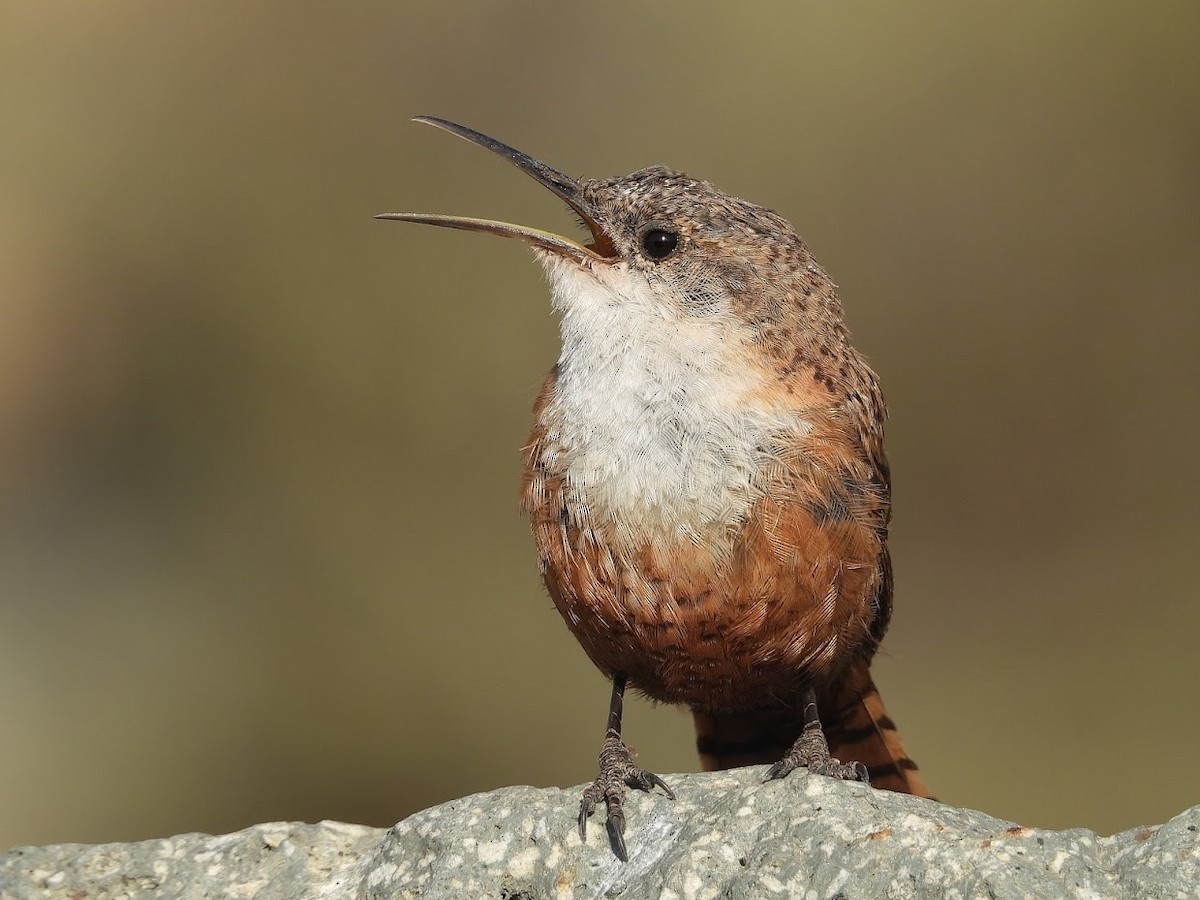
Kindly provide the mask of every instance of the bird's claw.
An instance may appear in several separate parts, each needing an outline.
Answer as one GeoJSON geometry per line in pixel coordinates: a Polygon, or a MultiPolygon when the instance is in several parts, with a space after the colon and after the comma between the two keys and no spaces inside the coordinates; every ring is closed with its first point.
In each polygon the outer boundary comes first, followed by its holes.
{"type": "Polygon", "coordinates": [[[674,791],[657,775],[640,768],[634,763],[632,754],[617,735],[610,732],[606,737],[599,756],[600,771],[596,779],[583,792],[578,819],[579,832],[582,840],[586,840],[586,823],[601,801],[605,804],[607,820],[606,827],[614,854],[622,861],[629,861],[624,837],[626,822],[622,806],[629,787],[648,792],[660,787],[668,798],[675,799],[674,791]]]}

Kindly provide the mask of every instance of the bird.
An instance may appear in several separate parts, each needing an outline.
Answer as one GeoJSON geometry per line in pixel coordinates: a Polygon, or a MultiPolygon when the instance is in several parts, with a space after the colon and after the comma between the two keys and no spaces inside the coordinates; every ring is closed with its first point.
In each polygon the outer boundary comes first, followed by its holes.
{"type": "Polygon", "coordinates": [[[877,377],[851,341],[836,286],[786,218],[683,173],[657,164],[617,178],[576,179],[490,136],[440,117],[414,118],[498,154],[566,203],[588,234],[583,240],[496,220],[421,213],[384,213],[377,218],[487,233],[527,243],[544,270],[561,331],[561,351],[535,402],[532,433],[523,451],[521,506],[531,524],[544,585],[569,629],[612,688],[597,777],[582,794],[577,825],[584,840],[588,818],[602,805],[612,851],[628,860],[624,804],[629,788],[675,795],[661,777],[638,766],[621,732],[626,689],[693,711],[700,759],[706,770],[769,762],[766,781],[784,777],[796,769],[925,797],[931,796],[880,699],[869,669],[892,615],[893,573],[887,542],[891,514],[890,475],[884,448],[885,403],[877,377]]]}

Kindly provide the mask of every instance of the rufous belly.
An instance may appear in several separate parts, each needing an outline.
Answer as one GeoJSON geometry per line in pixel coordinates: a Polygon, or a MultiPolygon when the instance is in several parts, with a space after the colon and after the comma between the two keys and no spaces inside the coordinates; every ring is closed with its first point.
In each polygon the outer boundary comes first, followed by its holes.
{"type": "Polygon", "coordinates": [[[606,674],[625,673],[633,686],[652,699],[712,711],[745,710],[790,703],[808,685],[820,685],[838,676],[867,638],[871,619],[869,598],[874,588],[876,545],[857,547],[837,530],[806,520],[800,529],[780,517],[780,509],[764,501],[731,533],[712,540],[647,543],[632,549],[605,529],[563,525],[563,520],[534,522],[545,581],[556,606],[593,662],[606,674]]]}

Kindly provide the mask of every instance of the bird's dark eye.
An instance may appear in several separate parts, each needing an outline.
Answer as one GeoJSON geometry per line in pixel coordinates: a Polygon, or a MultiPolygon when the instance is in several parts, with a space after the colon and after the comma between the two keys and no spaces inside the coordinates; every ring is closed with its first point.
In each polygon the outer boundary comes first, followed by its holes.
{"type": "Polygon", "coordinates": [[[650,229],[643,234],[641,241],[643,250],[650,259],[660,261],[668,257],[677,249],[679,242],[679,237],[676,233],[660,229],[650,229]]]}

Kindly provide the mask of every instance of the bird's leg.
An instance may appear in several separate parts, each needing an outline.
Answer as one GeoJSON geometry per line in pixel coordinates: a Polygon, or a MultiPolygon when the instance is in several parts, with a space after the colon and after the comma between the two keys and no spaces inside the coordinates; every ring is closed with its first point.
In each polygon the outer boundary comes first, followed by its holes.
{"type": "Polygon", "coordinates": [[[783,778],[799,767],[805,767],[811,772],[845,780],[869,782],[869,776],[866,767],[860,762],[843,763],[832,756],[819,718],[815,690],[810,688],[803,694],[803,725],[802,732],[784,757],[773,765],[767,773],[766,780],[783,778]]]}
{"type": "Polygon", "coordinates": [[[624,840],[625,820],[622,805],[629,786],[647,792],[659,786],[671,800],[676,797],[660,777],[637,766],[629,749],[621,738],[621,726],[626,675],[619,673],[614,676],[607,727],[599,758],[599,774],[593,783],[583,792],[578,821],[581,838],[586,839],[586,821],[601,801],[605,804],[607,815],[607,829],[613,851],[620,860],[627,861],[628,856],[624,840]]]}

